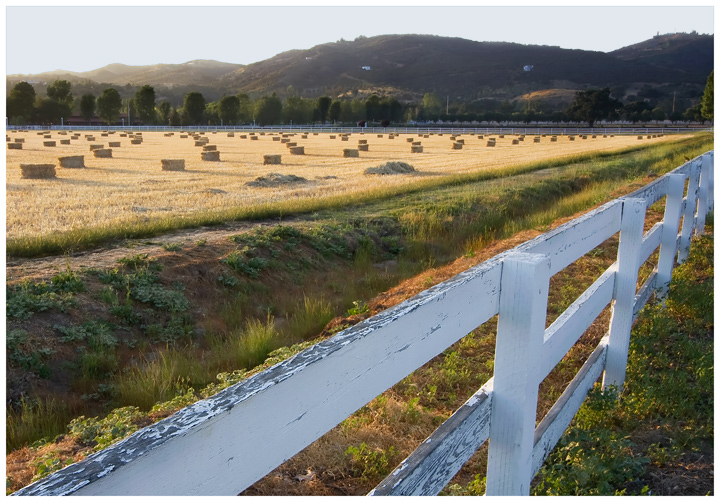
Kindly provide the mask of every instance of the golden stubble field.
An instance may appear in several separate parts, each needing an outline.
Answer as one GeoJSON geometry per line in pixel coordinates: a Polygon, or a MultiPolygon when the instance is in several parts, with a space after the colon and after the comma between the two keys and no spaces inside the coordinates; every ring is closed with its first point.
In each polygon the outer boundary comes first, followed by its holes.
{"type": "Polygon", "coordinates": [[[192,135],[175,131],[171,137],[162,132],[142,132],[143,144],[131,144],[131,138],[116,130],[102,137],[100,131],[93,132],[95,140],[85,139],[89,131],[75,132],[80,137],[71,140],[73,132],[63,135],[54,130],[48,138],[33,131],[8,131],[8,144],[24,138],[22,150],[6,149],[6,235],[8,239],[49,234],[70,229],[171,216],[179,216],[195,212],[249,206],[267,202],[347,194],[388,186],[408,184],[433,176],[447,176],[575,155],[592,151],[613,151],[642,143],[674,140],[677,136],[638,140],[636,136],[570,138],[561,136],[553,143],[548,135],[535,144],[531,135],[514,145],[515,136],[496,137],[496,147],[486,147],[488,137],[466,134],[452,140],[450,134],[435,135],[399,134],[392,139],[387,135],[352,133],[345,142],[340,135],[293,133],[288,139],[305,149],[305,155],[291,155],[287,145],[277,140],[281,133],[256,133],[258,140],[251,140],[249,133],[200,132],[220,153],[220,162],[201,160],[202,146],[196,146],[192,135]],[[412,165],[418,173],[380,176],[363,174],[366,168],[378,166],[389,161],[401,161],[412,165]],[[19,164],[56,164],[56,179],[23,179],[19,164]],[[270,173],[291,174],[307,180],[274,187],[253,187],[246,184],[270,173]],[[83,154],[85,168],[61,168],[58,157],[83,154]],[[185,171],[161,171],[161,159],[185,159],[185,171]],[[102,144],[106,149],[111,141],[121,144],[112,148],[112,158],[96,158],[89,146],[102,144]],[[359,140],[367,140],[368,151],[359,151],[359,158],[343,158],[343,149],[358,147],[359,140]],[[282,154],[281,165],[263,165],[265,154],[282,154]],[[422,142],[423,153],[412,153],[409,139],[422,142]],[[458,138],[464,140],[464,146],[458,150],[451,148],[458,138]],[[56,147],[44,146],[44,141],[56,141],[56,147]],[[60,144],[63,139],[70,140],[70,144],[60,144]]]}

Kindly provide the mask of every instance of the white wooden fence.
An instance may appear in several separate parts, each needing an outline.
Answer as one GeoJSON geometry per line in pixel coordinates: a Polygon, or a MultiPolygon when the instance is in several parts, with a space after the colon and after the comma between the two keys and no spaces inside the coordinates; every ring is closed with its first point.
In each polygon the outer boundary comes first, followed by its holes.
{"type": "Polygon", "coordinates": [[[595,381],[604,373],[602,385],[623,388],[631,323],[654,291],[666,292],[674,264],[687,258],[692,233],[703,233],[706,212],[713,209],[713,151],[686,163],[635,193],[611,202],[583,216],[474,267],[312,347],[275,366],[140,431],[114,445],[14,493],[20,495],[236,495],[480,325],[499,313],[494,376],[370,494],[375,495],[436,495],[484,442],[490,439],[487,478],[487,494],[528,494],[531,480],[568,425],[595,381]],[[549,278],[618,232],[620,236],[617,260],[549,328],[545,329],[549,278]],[[612,318],[606,335],[541,423],[535,428],[538,386],[608,303],[612,305],[612,318]],[[646,208],[667,196],[664,220],[643,233],[646,208]],[[660,247],[658,265],[636,294],[638,268],[660,247]]]}

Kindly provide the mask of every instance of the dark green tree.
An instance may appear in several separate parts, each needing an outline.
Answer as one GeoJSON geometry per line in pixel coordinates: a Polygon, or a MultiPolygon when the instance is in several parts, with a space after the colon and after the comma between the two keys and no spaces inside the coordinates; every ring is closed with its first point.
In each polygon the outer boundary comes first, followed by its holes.
{"type": "Polygon", "coordinates": [[[55,80],[47,89],[47,97],[57,102],[69,105],[71,107],[73,102],[73,98],[71,90],[71,83],[66,80],[55,80]]]}
{"type": "Polygon", "coordinates": [[[319,109],[320,120],[323,124],[326,122],[331,104],[332,104],[332,99],[327,96],[323,96],[318,98],[317,105],[318,111],[319,109]]]}
{"type": "Polygon", "coordinates": [[[156,122],[155,105],[156,94],[153,87],[149,85],[143,85],[135,94],[133,102],[136,113],[141,122],[145,124],[152,124],[156,122]]]}
{"type": "Polygon", "coordinates": [[[282,110],[285,121],[285,123],[300,124],[305,124],[310,122],[312,118],[312,114],[314,106],[312,102],[298,96],[292,96],[287,98],[282,110]]]}
{"type": "Polygon", "coordinates": [[[80,100],[80,114],[86,121],[91,122],[92,119],[95,113],[96,105],[96,97],[92,94],[83,94],[80,100]]]}
{"type": "Polygon", "coordinates": [[[708,77],[701,103],[701,112],[703,117],[711,121],[713,120],[714,112],[714,69],[708,77]]]}
{"type": "Polygon", "coordinates": [[[122,105],[122,99],[118,91],[113,88],[106,88],[97,99],[96,103],[98,116],[106,122],[106,124],[111,125],[117,123],[122,105]]]}
{"type": "Polygon", "coordinates": [[[65,104],[49,98],[40,98],[36,104],[36,117],[39,122],[43,124],[60,124],[62,119],[70,116],[69,107],[65,104]]]}
{"type": "Polygon", "coordinates": [[[182,125],[182,121],[180,115],[175,108],[172,108],[169,113],[168,118],[168,124],[171,126],[178,126],[182,125]]]}
{"type": "Polygon", "coordinates": [[[238,113],[237,122],[241,124],[244,123],[249,123],[253,120],[254,112],[254,107],[252,102],[247,94],[242,93],[237,95],[238,101],[238,113]]]}
{"type": "Polygon", "coordinates": [[[340,101],[336,100],[331,103],[328,112],[328,119],[333,122],[337,122],[340,118],[342,106],[340,101]]]}
{"type": "Polygon", "coordinates": [[[169,125],[169,118],[172,107],[170,102],[166,100],[162,100],[156,107],[156,114],[157,120],[160,125],[169,125]]]}
{"type": "Polygon", "coordinates": [[[365,102],[365,116],[368,121],[383,120],[382,106],[380,98],[375,94],[370,95],[365,102]]]}
{"type": "Polygon", "coordinates": [[[423,115],[426,120],[437,120],[442,110],[442,101],[439,96],[433,93],[426,93],[423,97],[423,115]]]}
{"type": "Polygon", "coordinates": [[[274,92],[271,96],[262,96],[255,104],[255,120],[260,125],[268,125],[280,123],[282,116],[282,101],[279,99],[274,92]]]}
{"type": "Polygon", "coordinates": [[[608,87],[601,89],[590,90],[577,92],[575,97],[568,110],[568,115],[576,120],[587,122],[589,127],[593,127],[596,121],[610,118],[613,118],[622,107],[621,103],[617,100],[610,97],[610,89],[608,87]]]}
{"type": "Polygon", "coordinates": [[[237,123],[240,105],[239,100],[237,96],[224,96],[220,99],[218,113],[219,117],[224,125],[233,125],[237,123]]]}
{"type": "Polygon", "coordinates": [[[206,105],[205,99],[201,93],[197,92],[191,92],[185,95],[183,107],[189,121],[190,122],[183,125],[197,125],[202,124],[206,105]]]}
{"type": "Polygon", "coordinates": [[[32,118],[35,112],[35,106],[36,94],[32,85],[24,81],[16,84],[10,92],[6,100],[6,112],[10,122],[14,124],[25,123],[29,122],[32,118]]]}

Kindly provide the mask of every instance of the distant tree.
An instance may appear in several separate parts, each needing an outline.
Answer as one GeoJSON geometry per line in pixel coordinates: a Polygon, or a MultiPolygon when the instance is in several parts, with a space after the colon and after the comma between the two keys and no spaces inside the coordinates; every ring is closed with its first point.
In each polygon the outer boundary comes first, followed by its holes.
{"type": "Polygon", "coordinates": [[[26,123],[31,120],[35,112],[35,106],[36,94],[32,85],[24,81],[16,84],[10,92],[6,100],[6,112],[11,123],[16,124],[20,121],[26,123]]]}
{"type": "Polygon", "coordinates": [[[69,109],[67,105],[49,98],[39,98],[36,103],[36,117],[39,122],[43,124],[60,124],[62,119],[65,117],[69,117],[69,109]]]}
{"type": "Polygon", "coordinates": [[[281,101],[274,92],[271,96],[262,96],[255,104],[255,120],[260,125],[268,125],[280,123],[282,116],[283,106],[281,101]]]}
{"type": "Polygon", "coordinates": [[[86,121],[91,122],[95,112],[96,106],[96,97],[92,94],[83,94],[80,100],[80,114],[86,121]]]}
{"type": "Polygon", "coordinates": [[[340,118],[341,110],[341,102],[337,100],[331,102],[328,112],[328,119],[333,122],[337,122],[340,118]]]}
{"type": "Polygon", "coordinates": [[[705,119],[702,115],[701,108],[701,104],[699,103],[694,106],[689,108],[684,112],[683,117],[685,120],[693,122],[699,122],[704,123],[705,119]]]}
{"type": "Polygon", "coordinates": [[[641,120],[641,114],[645,111],[653,109],[647,102],[643,101],[634,101],[623,106],[621,115],[624,120],[628,120],[634,124],[641,120]]]}
{"type": "Polygon", "coordinates": [[[248,95],[243,93],[237,94],[238,102],[238,115],[237,119],[238,123],[250,123],[252,120],[254,115],[253,110],[253,104],[248,95]]]}
{"type": "Polygon", "coordinates": [[[156,95],[153,87],[149,85],[143,85],[135,94],[133,102],[137,116],[143,124],[151,124],[156,121],[155,104],[156,95]]]}
{"type": "Polygon", "coordinates": [[[326,122],[330,108],[332,103],[332,99],[327,96],[323,96],[318,98],[317,105],[318,111],[319,109],[320,120],[323,124],[326,122]]]}
{"type": "Polygon", "coordinates": [[[97,99],[96,103],[98,116],[105,121],[109,125],[117,123],[122,105],[122,99],[118,91],[113,88],[106,88],[97,99]]]}
{"type": "Polygon", "coordinates": [[[437,120],[442,110],[442,101],[439,96],[433,93],[426,93],[423,97],[423,109],[426,120],[437,120]]]}
{"type": "Polygon", "coordinates": [[[286,99],[285,104],[282,109],[282,114],[284,117],[286,123],[301,124],[305,124],[311,122],[314,103],[306,99],[296,96],[291,96],[286,99]]]}
{"type": "Polygon", "coordinates": [[[171,126],[178,126],[182,125],[181,117],[177,110],[175,108],[171,108],[171,109],[168,115],[168,124],[171,126]]]}
{"type": "Polygon", "coordinates": [[[223,96],[219,102],[218,115],[224,125],[233,125],[237,122],[238,118],[240,103],[237,96],[223,96]]]}
{"type": "Polygon", "coordinates": [[[380,98],[375,94],[370,95],[365,102],[365,116],[369,121],[378,120],[382,120],[382,106],[380,98]]]}
{"type": "Polygon", "coordinates": [[[169,118],[172,107],[170,102],[166,100],[162,100],[156,107],[156,112],[157,122],[162,125],[169,125],[169,118]]]}
{"type": "Polygon", "coordinates": [[[72,106],[73,100],[71,89],[71,83],[66,80],[55,80],[47,89],[47,97],[55,101],[72,106]]]}
{"type": "Polygon", "coordinates": [[[701,112],[703,117],[711,121],[713,120],[714,114],[714,69],[710,74],[707,80],[706,85],[702,99],[701,104],[701,112]]]}
{"type": "Polygon", "coordinates": [[[593,127],[596,121],[611,118],[623,107],[618,100],[610,97],[610,88],[605,88],[578,92],[575,97],[568,110],[568,115],[576,120],[588,122],[589,127],[593,127]]]}
{"type": "Polygon", "coordinates": [[[205,99],[201,93],[197,92],[191,92],[185,95],[183,108],[189,121],[186,125],[192,124],[195,125],[202,124],[206,105],[205,99]]]}

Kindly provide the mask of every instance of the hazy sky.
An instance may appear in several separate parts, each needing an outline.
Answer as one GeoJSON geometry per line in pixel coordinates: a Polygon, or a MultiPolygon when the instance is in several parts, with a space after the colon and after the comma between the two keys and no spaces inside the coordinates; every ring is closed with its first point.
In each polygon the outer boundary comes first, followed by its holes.
{"type": "Polygon", "coordinates": [[[29,74],[60,69],[79,72],[96,69],[112,63],[143,65],[162,63],[181,63],[196,59],[210,59],[231,63],[250,64],[292,49],[308,49],[318,44],[384,34],[427,34],[458,37],[478,41],[502,41],[608,52],[650,38],[658,33],[687,32],[714,33],[714,9],[712,1],[691,0],[694,6],[689,7],[656,2],[652,5],[636,0],[633,7],[616,6],[582,7],[555,1],[551,6],[525,1],[504,0],[501,7],[474,2],[414,2],[365,0],[362,6],[343,6],[323,1],[305,5],[289,2],[263,2],[263,6],[231,5],[211,1],[212,6],[200,7],[181,0],[167,4],[154,0],[152,8],[126,0],[123,7],[102,6],[96,2],[75,0],[72,6],[53,6],[52,0],[5,3],[6,49],[6,74],[29,74]]]}

